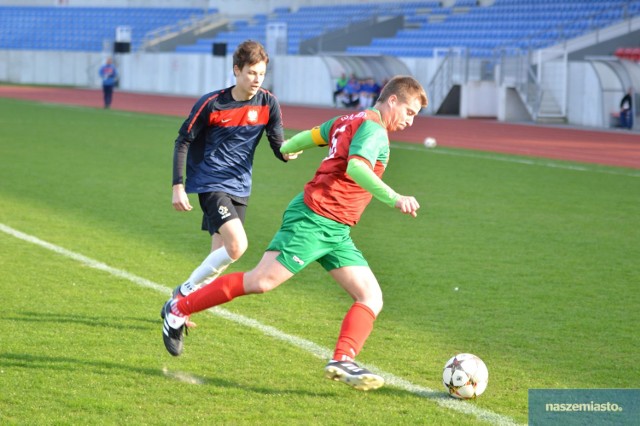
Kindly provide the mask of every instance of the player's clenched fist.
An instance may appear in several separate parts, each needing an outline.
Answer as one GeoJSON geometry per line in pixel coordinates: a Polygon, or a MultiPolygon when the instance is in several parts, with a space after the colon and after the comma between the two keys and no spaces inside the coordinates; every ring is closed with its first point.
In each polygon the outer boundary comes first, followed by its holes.
{"type": "Polygon", "coordinates": [[[172,203],[175,210],[180,211],[188,211],[193,210],[189,200],[184,188],[184,185],[180,184],[173,185],[172,203]]]}
{"type": "Polygon", "coordinates": [[[395,206],[398,209],[403,213],[412,215],[413,217],[417,217],[417,211],[420,207],[418,201],[412,196],[401,196],[397,200],[395,206]]]}

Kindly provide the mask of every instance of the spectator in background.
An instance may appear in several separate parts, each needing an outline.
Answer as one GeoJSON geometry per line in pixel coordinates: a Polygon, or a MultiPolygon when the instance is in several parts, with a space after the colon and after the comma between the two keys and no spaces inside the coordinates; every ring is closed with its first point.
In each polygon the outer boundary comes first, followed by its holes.
{"type": "Polygon", "coordinates": [[[371,106],[376,103],[379,96],[381,92],[382,88],[382,87],[378,82],[373,79],[372,78],[373,89],[372,93],[373,93],[372,101],[372,105],[371,106]]]}
{"type": "Polygon", "coordinates": [[[360,83],[354,74],[352,74],[345,87],[343,93],[345,96],[342,102],[345,107],[349,108],[353,108],[357,107],[359,103],[360,83]]]}
{"type": "Polygon", "coordinates": [[[360,88],[359,101],[359,108],[362,110],[372,107],[380,93],[380,87],[375,80],[375,79],[370,77],[364,80],[360,88]]]}
{"type": "Polygon", "coordinates": [[[630,86],[626,93],[623,97],[620,103],[620,126],[623,128],[632,129],[633,127],[632,97],[633,93],[633,90],[630,86]]]}
{"type": "Polygon", "coordinates": [[[116,68],[113,64],[113,61],[111,57],[107,57],[103,66],[99,70],[99,75],[102,80],[103,95],[104,103],[104,108],[106,109],[110,108],[112,102],[113,92],[115,86],[118,80],[118,73],[116,68]]]}
{"type": "Polygon", "coordinates": [[[336,85],[336,89],[333,93],[333,102],[334,106],[337,106],[337,99],[339,95],[343,94],[343,92],[347,84],[348,80],[345,73],[342,73],[340,78],[337,80],[336,85]]]}

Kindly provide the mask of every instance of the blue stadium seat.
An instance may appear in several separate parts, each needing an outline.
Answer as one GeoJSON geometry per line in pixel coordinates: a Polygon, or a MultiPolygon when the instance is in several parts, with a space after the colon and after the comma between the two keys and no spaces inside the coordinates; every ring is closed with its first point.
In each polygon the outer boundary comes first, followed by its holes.
{"type": "Polygon", "coordinates": [[[616,22],[629,15],[635,16],[640,14],[640,1],[634,0],[630,3],[625,0],[496,0],[491,6],[479,6],[475,0],[455,0],[453,7],[443,7],[440,1],[415,1],[399,3],[391,2],[363,4],[358,2],[351,5],[302,6],[296,12],[286,7],[275,8],[272,13],[255,15],[247,21],[237,21],[230,33],[221,33],[215,38],[206,40],[205,45],[217,42],[236,44],[249,37],[264,43],[266,36],[266,24],[270,22],[286,22],[288,30],[288,54],[298,54],[303,41],[372,16],[404,16],[408,27],[397,32],[394,37],[374,38],[368,46],[355,46],[347,48],[347,53],[421,57],[433,55],[434,49],[446,49],[450,47],[465,47],[475,55],[495,49],[505,49],[509,50],[546,47],[616,22]]]}
{"type": "MultiPolygon", "coordinates": [[[[419,56],[418,49],[433,48],[464,47],[477,56],[484,50],[485,54],[492,49],[498,48],[513,51],[513,47],[523,49],[546,47],[614,23],[626,17],[640,14],[640,2],[634,1],[628,8],[622,7],[628,3],[623,0],[595,0],[587,1],[565,0],[497,0],[492,6],[478,7],[474,1],[456,1],[454,7],[465,6],[469,8],[468,13],[454,12],[447,14],[443,22],[430,22],[428,16],[409,17],[406,22],[422,24],[419,29],[409,28],[398,31],[395,37],[386,39],[375,38],[368,46],[349,48],[348,52],[362,52],[384,54],[392,52],[396,56],[401,56],[412,49],[416,52],[407,56],[419,56]]],[[[432,13],[440,14],[443,9],[437,7],[432,13]]]]}
{"type": "MultiPolygon", "coordinates": [[[[104,40],[114,41],[117,26],[130,26],[132,31],[132,49],[136,51],[142,43],[144,37],[149,31],[184,20],[205,15],[202,8],[137,8],[115,7],[36,7],[0,6],[0,49],[47,50],[102,51],[104,40]]],[[[214,14],[217,10],[210,10],[214,14]]]]}

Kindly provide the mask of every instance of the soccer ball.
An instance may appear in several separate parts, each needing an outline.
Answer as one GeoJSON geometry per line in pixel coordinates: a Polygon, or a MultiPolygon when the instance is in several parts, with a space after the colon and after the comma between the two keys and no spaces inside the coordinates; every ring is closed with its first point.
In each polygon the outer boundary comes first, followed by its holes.
{"type": "Polygon", "coordinates": [[[437,142],[435,138],[431,137],[426,137],[423,142],[424,146],[428,148],[433,148],[437,146],[437,142]]]}
{"type": "Polygon", "coordinates": [[[447,389],[450,396],[460,399],[473,399],[482,394],[486,389],[488,382],[488,370],[484,362],[478,357],[472,354],[466,353],[462,353],[453,357],[446,362],[443,371],[443,384],[447,389]]]}

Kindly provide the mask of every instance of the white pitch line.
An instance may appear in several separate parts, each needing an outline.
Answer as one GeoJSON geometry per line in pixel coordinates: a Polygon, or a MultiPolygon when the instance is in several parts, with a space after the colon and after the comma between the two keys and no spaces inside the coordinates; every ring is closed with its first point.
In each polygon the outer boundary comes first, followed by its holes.
{"type": "Polygon", "coordinates": [[[611,166],[603,166],[612,168],[609,169],[601,168],[597,165],[572,164],[559,161],[550,161],[540,158],[518,158],[510,157],[506,154],[502,156],[477,151],[475,152],[465,149],[435,148],[437,149],[426,148],[421,145],[405,143],[395,143],[391,146],[396,149],[415,151],[421,151],[425,153],[482,159],[520,164],[532,166],[536,166],[583,172],[591,172],[639,178],[640,172],[625,168],[615,169],[611,166]]]}
{"type": "MultiPolygon", "coordinates": [[[[513,419],[478,407],[467,402],[453,399],[444,393],[425,387],[420,386],[370,365],[362,365],[366,368],[375,371],[384,377],[387,385],[397,388],[433,401],[442,407],[465,414],[470,415],[494,425],[516,425],[513,419]]],[[[93,259],[19,231],[0,223],[0,231],[19,239],[39,246],[79,262],[86,266],[109,273],[114,276],[128,280],[140,286],[149,288],[167,295],[171,294],[172,289],[93,259]]],[[[285,333],[274,327],[263,324],[254,319],[217,307],[208,310],[210,313],[244,326],[258,330],[266,335],[285,342],[303,350],[321,359],[330,359],[332,351],[311,341],[285,333]]]]}

